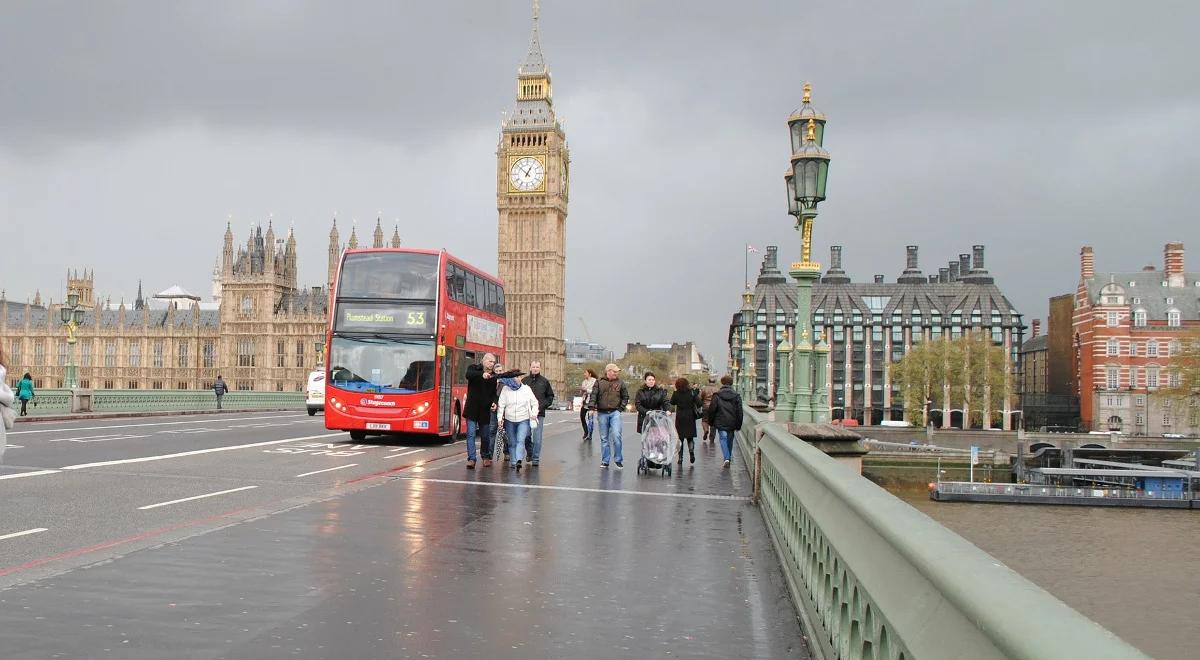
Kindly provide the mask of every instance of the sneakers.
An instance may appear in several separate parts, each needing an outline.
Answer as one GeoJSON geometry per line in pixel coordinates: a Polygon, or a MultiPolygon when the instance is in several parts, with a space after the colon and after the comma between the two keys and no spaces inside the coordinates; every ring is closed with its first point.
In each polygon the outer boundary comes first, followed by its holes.
{"type": "Polygon", "coordinates": [[[531,463],[531,467],[539,467],[541,461],[537,460],[533,460],[531,463]]]}
{"type": "Polygon", "coordinates": [[[695,457],[694,448],[690,453],[690,463],[693,464],[695,463],[695,457]]]}
{"type": "Polygon", "coordinates": [[[522,466],[522,460],[517,460],[514,465],[514,469],[518,472],[521,470],[522,466]]]}
{"type": "Polygon", "coordinates": [[[616,461],[615,466],[618,470],[622,470],[623,468],[623,463],[621,462],[617,462],[616,461]]]}
{"type": "Polygon", "coordinates": [[[474,460],[468,460],[466,465],[467,469],[471,470],[475,469],[476,465],[476,461],[474,460]]]}
{"type": "Polygon", "coordinates": [[[602,462],[600,465],[601,469],[608,469],[609,465],[608,463],[602,462]]]}
{"type": "Polygon", "coordinates": [[[730,467],[731,461],[727,459],[727,460],[724,461],[723,465],[723,469],[726,469],[730,467]]]}

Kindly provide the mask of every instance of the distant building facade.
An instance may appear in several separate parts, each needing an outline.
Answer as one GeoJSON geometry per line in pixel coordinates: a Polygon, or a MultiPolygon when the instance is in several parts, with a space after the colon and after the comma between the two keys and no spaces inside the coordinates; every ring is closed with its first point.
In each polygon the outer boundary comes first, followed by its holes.
{"type": "MultiPolygon", "coordinates": [[[[87,389],[209,389],[219,373],[233,390],[302,391],[309,371],[319,363],[324,338],[329,294],[326,285],[302,289],[297,284],[297,246],[293,232],[277,241],[271,225],[253,229],[246,243],[236,247],[231,227],[226,228],[221,263],[214,275],[213,303],[207,303],[178,287],[171,287],[148,301],[141,292],[131,306],[96,300],[94,273],[68,273],[67,290],[76,289],[85,312],[74,353],[80,387],[87,389]]],[[[61,304],[17,303],[0,298],[0,335],[14,380],[27,371],[34,375],[36,387],[63,387],[69,348],[60,316],[61,304]]],[[[329,245],[330,282],[342,250],[335,222],[329,245]]],[[[381,230],[377,224],[375,245],[382,247],[381,230]]],[[[350,244],[357,246],[357,231],[351,231],[350,244]]],[[[399,245],[398,232],[392,243],[399,245]]]]}
{"type": "Polygon", "coordinates": [[[1050,298],[1047,332],[1042,334],[1039,320],[1032,320],[1032,337],[1022,345],[1018,362],[1018,386],[1019,408],[1026,429],[1035,430],[1045,427],[1057,427],[1062,429],[1079,428],[1079,398],[1074,394],[1073,377],[1072,320],[1074,297],[1071,293],[1050,298]]]}
{"type": "Polygon", "coordinates": [[[1080,251],[1080,276],[1074,299],[1073,332],[1076,354],[1077,391],[1080,401],[1082,422],[1088,430],[1118,431],[1136,435],[1185,434],[1200,433],[1200,411],[1195,398],[1185,403],[1162,395],[1160,390],[1177,385],[1180,375],[1172,366],[1172,358],[1180,353],[1183,341],[1200,329],[1200,274],[1184,272],[1184,243],[1174,242],[1165,244],[1163,270],[1148,265],[1138,272],[1095,272],[1093,251],[1089,245],[1080,251]]]}
{"type": "Polygon", "coordinates": [[[565,345],[565,359],[568,364],[582,364],[590,362],[611,362],[613,358],[613,352],[601,344],[577,340],[566,340],[565,345]]]}
{"type": "MultiPolygon", "coordinates": [[[[905,269],[895,282],[884,282],[884,275],[876,275],[871,283],[853,283],[842,268],[842,246],[831,247],[830,267],[813,289],[811,324],[830,345],[830,361],[826,373],[830,388],[830,419],[853,419],[868,425],[887,420],[906,420],[901,391],[891,378],[891,364],[904,356],[915,344],[944,337],[955,339],[970,331],[983,331],[1010,357],[1005,375],[1009,391],[1015,392],[1014,368],[1026,329],[1021,316],[996,285],[984,265],[984,246],[976,245],[972,254],[961,254],[935,275],[925,276],[918,267],[918,246],[907,246],[905,269]]],[[[747,323],[754,328],[752,358],[758,399],[773,400],[780,381],[776,349],[787,331],[794,342],[796,287],[778,268],[777,246],[768,246],[753,293],[753,318],[745,319],[740,311],[733,315],[728,334],[731,354],[739,350],[734,341],[739,327],[747,323]]],[[[1013,426],[1015,395],[1003,405],[1003,428],[1013,426]]],[[[933,411],[944,426],[961,424],[953,410],[933,411]]]]}
{"type": "Polygon", "coordinates": [[[663,374],[659,376],[680,375],[698,372],[706,372],[710,370],[708,363],[693,342],[675,343],[668,343],[654,344],[628,343],[626,347],[626,355],[642,351],[652,353],[668,353],[668,362],[671,366],[672,374],[663,374]]]}

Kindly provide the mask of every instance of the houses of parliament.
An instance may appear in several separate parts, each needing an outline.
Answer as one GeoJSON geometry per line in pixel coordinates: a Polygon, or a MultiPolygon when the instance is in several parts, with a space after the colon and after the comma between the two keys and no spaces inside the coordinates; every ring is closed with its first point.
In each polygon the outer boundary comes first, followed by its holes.
{"type": "MultiPolygon", "coordinates": [[[[65,293],[74,290],[86,314],[76,333],[75,361],[81,389],[208,389],[221,374],[231,390],[302,391],[308,374],[321,360],[330,287],[343,249],[359,247],[356,228],[352,230],[346,245],[341,244],[336,219],[329,235],[327,281],[319,286],[300,288],[297,281],[297,242],[293,231],[278,239],[271,224],[253,228],[245,243],[236,243],[232,228],[227,225],[220,264],[213,269],[211,302],[173,286],[147,299],[140,284],[137,299],[130,305],[97,298],[94,271],[68,272],[65,293]]],[[[42,304],[40,293],[31,301],[17,304],[0,293],[0,343],[7,358],[9,375],[15,380],[28,371],[39,388],[63,388],[70,349],[60,315],[61,302],[42,304]]],[[[377,220],[372,245],[384,247],[384,231],[377,220]]],[[[396,228],[389,245],[400,246],[400,237],[396,228]]]]}

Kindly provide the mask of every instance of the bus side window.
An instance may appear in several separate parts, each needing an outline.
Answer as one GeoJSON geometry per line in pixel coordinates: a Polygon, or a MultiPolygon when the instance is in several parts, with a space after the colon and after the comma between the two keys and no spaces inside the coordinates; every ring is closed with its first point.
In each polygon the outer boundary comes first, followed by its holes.
{"type": "Polygon", "coordinates": [[[498,297],[497,302],[497,313],[502,316],[506,315],[505,314],[505,310],[504,291],[503,287],[498,285],[497,288],[498,297]]]}
{"type": "Polygon", "coordinates": [[[465,275],[465,292],[464,303],[470,306],[476,306],[476,301],[474,281],[474,276],[468,272],[465,275]]]}
{"type": "Polygon", "coordinates": [[[486,308],[486,284],[484,280],[477,275],[472,275],[475,281],[476,293],[476,302],[475,306],[480,309],[486,308]]]}
{"type": "Polygon", "coordinates": [[[452,264],[447,263],[445,270],[445,286],[447,293],[452,300],[457,300],[454,294],[454,268],[452,264]]]}
{"type": "Polygon", "coordinates": [[[495,283],[489,281],[487,284],[487,296],[486,311],[494,314],[497,313],[497,288],[495,283]]]}

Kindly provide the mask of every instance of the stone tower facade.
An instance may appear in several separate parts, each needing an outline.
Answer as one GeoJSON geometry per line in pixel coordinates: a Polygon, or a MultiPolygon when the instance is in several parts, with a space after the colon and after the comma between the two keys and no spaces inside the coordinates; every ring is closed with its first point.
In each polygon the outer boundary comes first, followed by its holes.
{"type": "Polygon", "coordinates": [[[561,398],[567,394],[564,386],[565,228],[568,203],[570,158],[564,131],[555,116],[550,75],[541,51],[538,4],[535,0],[530,47],[523,64],[518,68],[516,104],[503,120],[497,152],[498,258],[499,276],[504,280],[508,328],[506,365],[526,370],[532,360],[540,360],[545,374],[561,398]]]}

